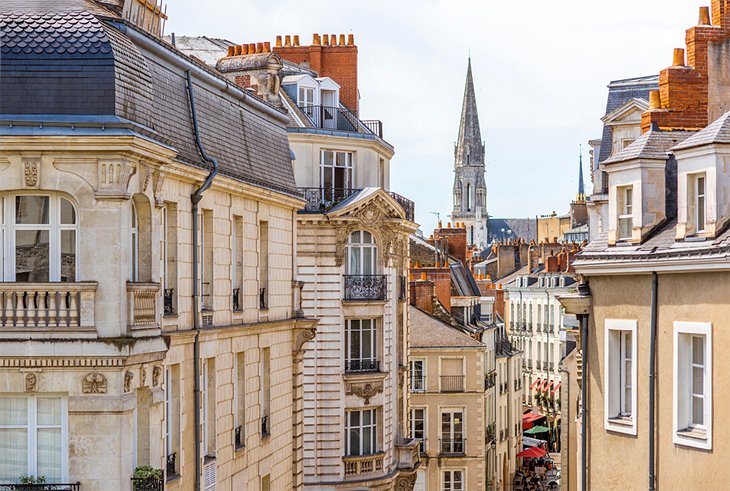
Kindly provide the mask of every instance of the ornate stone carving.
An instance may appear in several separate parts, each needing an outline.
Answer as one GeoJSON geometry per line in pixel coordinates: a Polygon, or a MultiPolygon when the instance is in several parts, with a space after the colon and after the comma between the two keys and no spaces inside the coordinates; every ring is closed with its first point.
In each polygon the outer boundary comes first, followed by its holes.
{"type": "Polygon", "coordinates": [[[137,167],[134,162],[126,160],[99,160],[98,165],[98,189],[96,193],[96,198],[129,198],[128,186],[132,176],[136,173],[137,167]]]}
{"type": "Polygon", "coordinates": [[[124,377],[124,392],[126,393],[130,392],[131,388],[132,380],[133,382],[134,374],[130,371],[126,371],[124,377]]]}
{"type": "Polygon", "coordinates": [[[416,474],[412,474],[405,476],[400,476],[396,479],[394,487],[394,491],[412,491],[414,487],[417,478],[416,474]]]}
{"type": "Polygon", "coordinates": [[[364,404],[369,404],[370,399],[379,393],[383,392],[383,382],[367,382],[362,384],[354,383],[349,384],[347,392],[348,395],[355,395],[364,399],[364,404]]]}
{"type": "Polygon", "coordinates": [[[86,375],[82,382],[82,393],[87,394],[107,394],[107,380],[105,376],[97,372],[93,372],[86,375]]]}
{"type": "Polygon", "coordinates": [[[162,192],[163,184],[167,173],[158,170],[153,173],[153,193],[155,200],[155,205],[160,208],[164,206],[164,201],[162,196],[162,192]]]}
{"type": "Polygon", "coordinates": [[[295,341],[294,352],[298,352],[302,351],[302,348],[305,342],[312,340],[316,334],[316,329],[313,327],[309,328],[299,329],[295,341]]]}
{"type": "Polygon", "coordinates": [[[143,166],[144,172],[144,179],[142,183],[141,190],[141,192],[145,193],[147,191],[149,184],[152,179],[153,169],[147,166],[143,166]]]}
{"type": "Polygon", "coordinates": [[[144,387],[146,385],[147,369],[144,365],[140,369],[140,387],[144,387]]]}
{"type": "Polygon", "coordinates": [[[23,158],[23,171],[24,183],[25,187],[30,188],[34,188],[38,187],[39,183],[40,162],[40,158],[23,158]]]}
{"type": "Polygon", "coordinates": [[[26,373],[25,378],[25,392],[36,392],[38,389],[38,377],[36,373],[26,373]]]}
{"type": "Polygon", "coordinates": [[[154,388],[160,384],[160,378],[162,374],[162,367],[157,365],[153,367],[152,378],[152,384],[154,388]]]}

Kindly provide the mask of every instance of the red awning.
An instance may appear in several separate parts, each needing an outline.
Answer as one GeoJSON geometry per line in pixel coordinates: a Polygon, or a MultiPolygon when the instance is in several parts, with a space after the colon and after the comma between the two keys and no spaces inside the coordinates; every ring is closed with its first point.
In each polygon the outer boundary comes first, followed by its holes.
{"type": "Polygon", "coordinates": [[[553,381],[550,381],[548,387],[543,387],[543,393],[547,394],[548,390],[552,388],[554,383],[553,381]]]}
{"type": "Polygon", "coordinates": [[[540,391],[544,391],[543,392],[546,390],[550,383],[550,380],[546,379],[543,383],[541,388],[537,389],[540,391]]]}
{"type": "Polygon", "coordinates": [[[547,454],[546,450],[539,447],[529,447],[516,455],[517,457],[530,458],[537,458],[542,457],[547,454]]]}
{"type": "Polygon", "coordinates": [[[541,383],[541,379],[539,378],[538,378],[531,384],[530,389],[534,389],[536,386],[536,385],[541,383]]]}
{"type": "Polygon", "coordinates": [[[551,392],[551,396],[552,395],[557,391],[558,391],[561,385],[560,381],[557,385],[555,385],[551,392]]]}
{"type": "Polygon", "coordinates": [[[522,416],[523,423],[528,423],[542,418],[546,416],[540,414],[534,413],[527,413],[522,416]]]}

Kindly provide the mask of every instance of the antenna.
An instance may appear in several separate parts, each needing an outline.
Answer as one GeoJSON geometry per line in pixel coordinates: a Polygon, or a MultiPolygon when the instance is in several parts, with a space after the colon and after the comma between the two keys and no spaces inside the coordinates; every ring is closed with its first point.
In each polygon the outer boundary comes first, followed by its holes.
{"type": "Polygon", "coordinates": [[[440,217],[440,213],[438,212],[431,211],[430,213],[435,215],[437,218],[437,222],[439,222],[441,221],[440,217]]]}

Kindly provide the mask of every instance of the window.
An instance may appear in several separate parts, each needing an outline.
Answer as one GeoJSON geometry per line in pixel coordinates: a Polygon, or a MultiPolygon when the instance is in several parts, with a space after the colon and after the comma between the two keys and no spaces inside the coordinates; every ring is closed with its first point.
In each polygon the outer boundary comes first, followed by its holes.
{"type": "Polygon", "coordinates": [[[4,253],[2,240],[0,240],[0,252],[2,256],[0,269],[3,273],[0,278],[6,281],[29,282],[75,282],[77,278],[78,219],[76,211],[71,202],[63,197],[52,195],[17,195],[0,198],[0,225],[0,231],[6,234],[4,243],[8,246],[8,254],[4,253]]]}
{"type": "Polygon", "coordinates": [[[346,362],[346,371],[378,371],[379,369],[376,325],[376,319],[349,319],[347,323],[346,348],[347,357],[346,362]]]}
{"type": "Polygon", "coordinates": [[[674,322],[674,362],[673,433],[673,441],[677,444],[705,449],[712,449],[712,339],[711,324],[696,322],[674,322]]]}
{"type": "Polygon", "coordinates": [[[234,388],[235,419],[234,440],[234,445],[237,450],[245,446],[245,429],[246,425],[245,416],[245,410],[246,406],[245,401],[246,396],[245,377],[245,352],[237,352],[235,360],[236,382],[234,388]]]}
{"type": "Polygon", "coordinates": [[[303,109],[308,116],[312,116],[312,107],[314,104],[315,88],[309,87],[299,86],[298,95],[298,106],[303,109]]]}
{"type": "Polygon", "coordinates": [[[269,306],[269,229],[267,221],[260,221],[259,224],[259,310],[268,310],[269,306]]]}
{"type": "Polygon", "coordinates": [[[215,457],[216,447],[216,383],[215,358],[207,358],[202,365],[202,414],[201,423],[202,427],[203,449],[207,457],[215,457]]]}
{"type": "Polygon", "coordinates": [[[463,470],[444,470],[442,474],[443,474],[443,491],[464,491],[464,483],[463,470]]]}
{"type": "Polygon", "coordinates": [[[232,311],[242,311],[242,296],[243,268],[243,253],[244,245],[243,228],[243,217],[234,215],[233,220],[232,248],[231,257],[232,266],[231,270],[232,288],[232,311]]]}
{"type": "Polygon", "coordinates": [[[426,390],[425,371],[425,360],[420,359],[418,360],[411,360],[410,364],[411,374],[411,392],[423,392],[426,390]]]}
{"type": "Polygon", "coordinates": [[[201,271],[200,278],[201,286],[200,284],[201,299],[200,304],[202,310],[212,310],[214,297],[213,286],[213,265],[214,251],[213,214],[212,210],[203,210],[202,217],[200,235],[201,239],[200,244],[200,249],[202,252],[200,264],[201,271]]]}
{"type": "Polygon", "coordinates": [[[696,233],[702,233],[705,231],[706,213],[705,198],[706,194],[705,185],[705,174],[694,176],[694,200],[696,233]]]}
{"type": "Polygon", "coordinates": [[[411,438],[420,441],[419,445],[421,454],[426,452],[426,408],[413,408],[411,411],[411,438]]]}
{"type": "Polygon", "coordinates": [[[618,202],[618,240],[624,240],[631,239],[633,227],[633,186],[626,186],[617,188],[618,202]]]}
{"type": "Polygon", "coordinates": [[[377,269],[377,246],[374,238],[370,232],[364,231],[355,231],[349,236],[347,247],[347,274],[352,275],[372,275],[376,273],[377,269]]]}
{"type": "Polygon", "coordinates": [[[130,281],[135,282],[139,281],[139,219],[136,207],[133,201],[131,203],[131,220],[130,237],[131,241],[130,276],[130,281]]]}
{"type": "Polygon", "coordinates": [[[460,409],[456,410],[446,410],[441,413],[441,449],[440,454],[461,454],[465,452],[465,441],[463,435],[463,410],[460,409]]]}
{"type": "Polygon", "coordinates": [[[605,343],[605,428],[612,431],[636,435],[636,386],[637,374],[635,361],[637,352],[636,341],[636,334],[637,320],[625,320],[607,319],[605,326],[606,330],[605,343]]]}
{"type": "Polygon", "coordinates": [[[348,190],[353,189],[353,153],[328,150],[322,150],[320,163],[321,177],[322,199],[328,202],[339,200],[348,196],[348,190]]]}
{"type": "Polygon", "coordinates": [[[22,397],[4,396],[0,398],[0,456],[0,482],[15,482],[21,475],[44,476],[49,483],[66,481],[68,477],[68,469],[67,402],[65,398],[46,396],[22,397]]]}
{"type": "Polygon", "coordinates": [[[346,455],[350,456],[367,455],[377,453],[377,413],[376,409],[365,409],[363,410],[356,410],[346,411],[346,455]]]}
{"type": "Polygon", "coordinates": [[[181,430],[181,420],[180,413],[181,409],[180,392],[180,370],[178,364],[166,368],[165,373],[165,415],[166,419],[165,436],[165,442],[167,462],[167,478],[177,474],[179,470],[179,461],[177,458],[180,452],[181,430]]]}
{"type": "Polygon", "coordinates": [[[261,380],[261,432],[262,436],[266,436],[270,435],[271,429],[270,412],[271,390],[271,371],[270,348],[263,348],[261,351],[261,380]]]}
{"type": "Polygon", "coordinates": [[[466,211],[471,211],[473,204],[472,188],[470,183],[466,183],[466,211]]]}
{"type": "Polygon", "coordinates": [[[176,294],[177,282],[177,205],[174,203],[166,203],[163,209],[163,245],[162,249],[163,257],[163,265],[164,271],[163,275],[164,285],[164,315],[174,315],[177,310],[176,294]]]}

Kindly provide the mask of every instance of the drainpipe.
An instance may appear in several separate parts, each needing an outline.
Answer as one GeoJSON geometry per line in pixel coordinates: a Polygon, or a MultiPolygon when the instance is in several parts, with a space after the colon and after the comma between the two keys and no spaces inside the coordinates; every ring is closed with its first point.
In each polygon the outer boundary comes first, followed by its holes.
{"type": "Polygon", "coordinates": [[[582,400],[581,421],[582,430],[581,433],[581,456],[582,460],[581,477],[581,491],[587,491],[587,423],[588,425],[587,408],[588,403],[587,376],[588,361],[587,352],[587,326],[588,320],[587,315],[580,315],[581,331],[582,370],[581,377],[582,400]]]}
{"type": "Polygon", "coordinates": [[[190,70],[186,70],[187,89],[192,119],[194,135],[197,147],[203,160],[212,165],[212,169],[203,184],[191,195],[192,209],[193,284],[192,298],[193,302],[193,318],[195,334],[194,341],[194,396],[195,444],[195,491],[201,491],[201,461],[202,457],[201,446],[201,418],[200,355],[200,347],[199,284],[199,277],[198,268],[199,264],[198,241],[198,206],[203,194],[212,184],[214,178],[218,172],[219,166],[217,161],[207,155],[201,143],[195,106],[191,74],[190,70]]]}
{"type": "MultiPolygon", "coordinates": [[[[566,420],[566,446],[565,453],[561,443],[561,456],[564,452],[568,457],[564,463],[561,457],[561,466],[567,467],[565,475],[569,476],[571,475],[570,460],[571,451],[570,442],[570,422],[571,418],[570,413],[571,409],[570,388],[570,372],[563,367],[560,367],[558,372],[566,374],[566,396],[567,404],[563,405],[561,400],[561,427],[566,420]],[[566,411],[567,418],[562,418],[562,413],[564,407],[566,411]]],[[[569,486],[565,487],[569,489],[569,486]]],[[[561,436],[562,438],[562,431],[561,436]]]]}
{"type": "Polygon", "coordinates": [[[658,277],[657,272],[652,272],[651,300],[650,339],[649,393],[649,459],[648,465],[649,475],[649,491],[655,490],[655,391],[656,376],[655,372],[656,362],[656,337],[658,308],[657,307],[658,277]]]}

